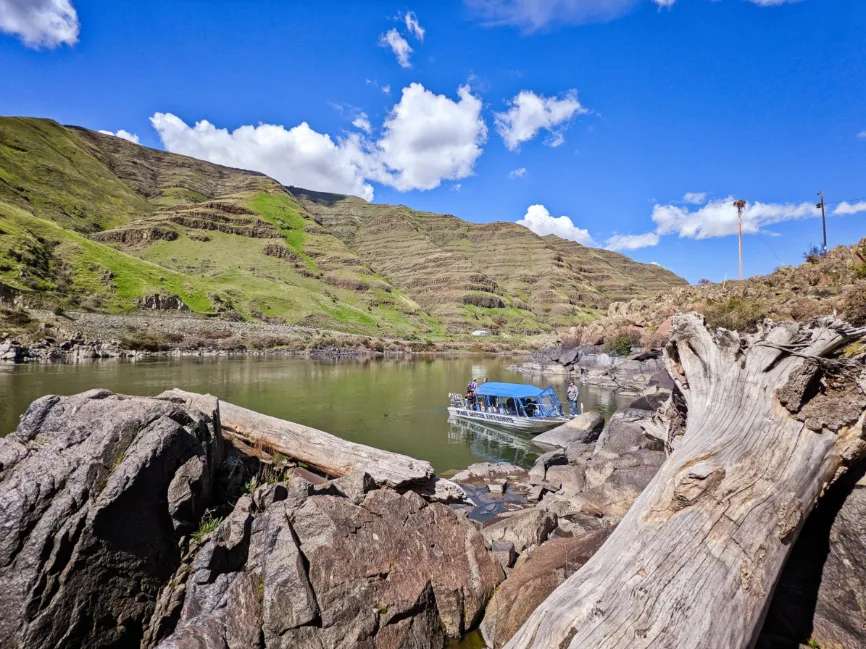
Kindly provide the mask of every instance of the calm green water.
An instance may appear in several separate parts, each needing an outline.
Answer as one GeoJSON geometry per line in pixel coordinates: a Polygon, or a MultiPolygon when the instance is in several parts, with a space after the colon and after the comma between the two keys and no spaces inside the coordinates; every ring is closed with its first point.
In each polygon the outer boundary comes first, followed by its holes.
{"type": "MultiPolygon", "coordinates": [[[[552,385],[564,401],[566,383],[528,378],[505,369],[514,359],[463,356],[448,358],[379,359],[360,361],[320,361],[280,358],[241,358],[165,359],[138,361],[98,361],[82,364],[0,364],[0,437],[14,430],[20,416],[34,399],[47,394],[69,395],[93,388],[106,388],[122,394],[153,395],[175,387],[205,393],[260,412],[311,426],[350,440],[428,460],[438,472],[464,468],[473,462],[503,460],[529,466],[539,453],[526,436],[495,431],[475,424],[466,427],[447,423],[448,392],[462,392],[472,376],[487,376],[491,381],[532,382],[540,386],[552,385]]],[[[609,416],[621,400],[612,391],[580,385],[583,405],[609,416]]]]}

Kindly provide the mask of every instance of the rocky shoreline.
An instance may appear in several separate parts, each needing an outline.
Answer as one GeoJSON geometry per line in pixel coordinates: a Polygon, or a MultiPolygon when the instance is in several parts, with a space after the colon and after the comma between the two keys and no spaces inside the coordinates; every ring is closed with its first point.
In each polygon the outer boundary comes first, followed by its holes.
{"type": "Polygon", "coordinates": [[[0,307],[0,362],[74,362],[112,358],[136,359],[154,357],[277,356],[340,359],[378,357],[398,357],[419,354],[442,353],[520,353],[514,341],[412,341],[377,338],[291,325],[197,317],[187,314],[141,314],[113,315],[83,312],[67,312],[60,314],[37,310],[4,310],[0,307]]]}
{"type": "Polygon", "coordinates": [[[673,386],[667,378],[660,350],[638,351],[629,356],[623,356],[613,352],[608,352],[598,347],[586,346],[572,347],[555,346],[543,348],[531,354],[521,363],[509,366],[510,370],[530,375],[535,375],[563,377],[587,384],[617,389],[622,392],[635,393],[653,385],[661,385],[669,389],[673,386]]]}
{"type": "MultiPolygon", "coordinates": [[[[671,391],[654,386],[608,420],[589,412],[533,440],[543,452],[529,470],[506,463],[478,463],[446,479],[448,497],[422,480],[393,488],[371,477],[370,467],[350,466],[342,477],[327,477],[260,445],[253,448],[221,425],[220,408],[207,413],[171,392],[155,398],[125,397],[100,389],[69,397],[46,396],[32,403],[16,432],[0,441],[0,588],[0,645],[14,649],[52,647],[159,647],[163,649],[278,647],[436,648],[479,628],[488,648],[502,648],[541,603],[600,549],[669,456],[669,442],[653,423],[671,404],[671,391]]],[[[824,639],[842,639],[845,647],[866,641],[866,606],[853,611],[842,594],[866,583],[864,564],[851,562],[851,552],[863,551],[866,482],[861,471],[849,480],[828,525],[816,524],[808,543],[835,535],[815,592],[814,625],[824,639]]],[[[757,647],[797,648],[785,614],[798,604],[793,594],[804,587],[799,574],[814,558],[795,550],[757,647]]]]}

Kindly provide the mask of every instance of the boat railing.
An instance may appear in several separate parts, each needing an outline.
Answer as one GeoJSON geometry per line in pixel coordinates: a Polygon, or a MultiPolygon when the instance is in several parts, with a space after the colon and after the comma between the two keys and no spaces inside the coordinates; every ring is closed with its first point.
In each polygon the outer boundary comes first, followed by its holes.
{"type": "Polygon", "coordinates": [[[451,407],[464,409],[466,406],[465,400],[463,395],[458,393],[449,393],[449,400],[450,398],[451,407]]]}

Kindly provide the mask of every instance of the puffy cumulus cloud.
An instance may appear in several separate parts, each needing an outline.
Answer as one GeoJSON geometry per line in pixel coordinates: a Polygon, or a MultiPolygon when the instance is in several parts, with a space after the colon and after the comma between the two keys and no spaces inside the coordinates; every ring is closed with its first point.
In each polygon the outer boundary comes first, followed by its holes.
{"type": "Polygon", "coordinates": [[[72,45],[77,44],[80,27],[77,13],[69,0],[0,0],[0,31],[18,36],[25,45],[32,48],[55,48],[63,44],[72,45]]]}
{"type": "Polygon", "coordinates": [[[414,12],[410,11],[405,14],[404,19],[407,30],[416,37],[419,41],[423,41],[425,34],[425,29],[420,24],[414,12]]]}
{"type": "Polygon", "coordinates": [[[623,250],[634,250],[657,245],[660,241],[660,237],[655,231],[642,234],[634,235],[622,235],[616,234],[608,238],[605,243],[605,247],[610,250],[618,251],[623,250]]]}
{"type": "Polygon", "coordinates": [[[403,191],[414,189],[434,189],[443,179],[456,180],[472,175],[475,162],[481,154],[487,137],[487,128],[481,115],[482,101],[470,92],[468,85],[458,88],[458,101],[432,92],[417,82],[403,89],[401,98],[384,121],[382,138],[374,144],[372,154],[374,161],[372,178],[403,191]]]}
{"type": "Polygon", "coordinates": [[[660,7],[658,8],[670,8],[675,4],[676,0],[654,0],[652,1],[660,7]]]}
{"type": "MultiPolygon", "coordinates": [[[[652,219],[656,226],[656,232],[661,235],[677,234],[682,238],[704,239],[732,235],[737,233],[737,208],[733,206],[734,197],[729,197],[722,199],[714,199],[698,209],[694,210],[678,205],[654,205],[652,219]]],[[[770,203],[754,202],[747,205],[743,213],[743,232],[749,234],[759,233],[766,226],[781,222],[811,218],[820,214],[814,203],[770,203]]]]}
{"type": "Polygon", "coordinates": [[[133,143],[138,144],[140,143],[139,137],[135,134],[129,132],[123,129],[121,129],[116,132],[112,132],[107,130],[99,130],[99,133],[110,135],[123,139],[127,140],[133,143]]]}
{"type": "Polygon", "coordinates": [[[495,126],[507,147],[511,150],[517,149],[521,143],[533,139],[542,128],[551,134],[545,143],[551,146],[557,146],[565,140],[561,132],[567,127],[567,123],[573,116],[590,112],[578,102],[576,90],[571,90],[561,97],[543,97],[525,89],[511,100],[509,111],[502,113],[495,113],[495,126]]]}
{"type": "Polygon", "coordinates": [[[337,138],[315,131],[305,122],[288,129],[281,125],[264,124],[242,126],[231,132],[203,120],[191,126],[171,113],[155,113],[150,120],[167,150],[223,164],[262,172],[285,184],[299,186],[314,190],[357,195],[372,201],[373,188],[368,181],[376,181],[402,191],[434,189],[444,180],[457,180],[471,175],[487,136],[487,129],[481,114],[482,102],[465,86],[458,89],[458,100],[435,94],[417,82],[404,89],[400,100],[391,110],[382,127],[379,140],[365,135],[373,130],[366,114],[356,115],[353,124],[366,133],[353,133],[337,138]]]}
{"type": "Polygon", "coordinates": [[[578,228],[568,216],[553,217],[547,209],[542,204],[536,204],[528,207],[527,211],[524,217],[515,223],[526,227],[540,236],[553,235],[585,245],[596,245],[587,229],[578,228]]]}
{"type": "Polygon", "coordinates": [[[699,205],[705,203],[707,195],[705,192],[688,192],[683,196],[683,201],[687,203],[699,205]]]}
{"type": "Polygon", "coordinates": [[[862,201],[854,203],[850,203],[846,201],[842,201],[833,211],[832,214],[837,215],[851,215],[866,211],[866,201],[862,201]]]}
{"type": "Polygon", "coordinates": [[[641,0],[546,0],[542,2],[535,0],[464,0],[470,9],[489,26],[509,25],[518,27],[529,33],[550,26],[561,24],[583,24],[610,20],[626,13],[641,0]]]}
{"type": "Polygon", "coordinates": [[[321,191],[352,194],[371,200],[373,196],[373,187],[364,181],[365,155],[356,135],[335,142],[329,135],[316,132],[305,122],[290,129],[280,125],[263,124],[242,126],[233,131],[218,128],[205,119],[190,126],[174,114],[157,112],[150,119],[167,150],[225,165],[258,171],[271,176],[280,182],[321,191]]]}
{"type": "Polygon", "coordinates": [[[410,55],[413,50],[406,39],[395,29],[392,29],[380,37],[379,45],[383,47],[389,47],[396,57],[399,64],[402,68],[411,68],[410,55]]]}
{"type": "Polygon", "coordinates": [[[527,171],[526,168],[519,168],[513,170],[508,174],[509,178],[513,179],[520,178],[526,175],[527,171]]]}

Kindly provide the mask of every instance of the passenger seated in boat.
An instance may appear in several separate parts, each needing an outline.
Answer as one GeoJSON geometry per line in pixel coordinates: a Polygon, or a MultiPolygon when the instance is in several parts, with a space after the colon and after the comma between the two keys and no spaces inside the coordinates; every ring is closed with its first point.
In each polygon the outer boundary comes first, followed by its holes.
{"type": "Polygon", "coordinates": [[[534,417],[538,414],[538,409],[536,404],[535,399],[530,398],[526,400],[524,407],[526,412],[527,417],[534,417]]]}

